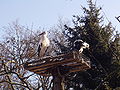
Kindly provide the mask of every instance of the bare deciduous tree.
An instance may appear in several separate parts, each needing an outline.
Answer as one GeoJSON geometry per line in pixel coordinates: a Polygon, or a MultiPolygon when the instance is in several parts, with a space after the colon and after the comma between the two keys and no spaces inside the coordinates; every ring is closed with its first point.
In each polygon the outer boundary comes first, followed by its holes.
{"type": "Polygon", "coordinates": [[[36,52],[37,47],[39,38],[38,34],[42,31],[36,31],[30,30],[30,29],[20,25],[17,23],[13,23],[13,24],[6,28],[4,29],[8,31],[7,32],[5,36],[4,41],[0,43],[0,78],[0,90],[6,90],[4,89],[15,90],[24,90],[22,89],[29,90],[41,90],[39,89],[46,90],[51,89],[52,83],[51,84],[52,77],[47,77],[41,76],[29,71],[25,70],[23,66],[27,61],[34,60],[38,59],[36,52]]]}

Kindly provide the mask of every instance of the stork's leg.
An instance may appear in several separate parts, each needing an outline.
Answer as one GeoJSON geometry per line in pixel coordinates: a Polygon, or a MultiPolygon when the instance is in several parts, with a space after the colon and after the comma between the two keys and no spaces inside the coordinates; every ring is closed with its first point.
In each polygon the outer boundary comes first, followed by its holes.
{"type": "Polygon", "coordinates": [[[44,56],[45,56],[49,47],[47,47],[45,51],[44,56]]]}

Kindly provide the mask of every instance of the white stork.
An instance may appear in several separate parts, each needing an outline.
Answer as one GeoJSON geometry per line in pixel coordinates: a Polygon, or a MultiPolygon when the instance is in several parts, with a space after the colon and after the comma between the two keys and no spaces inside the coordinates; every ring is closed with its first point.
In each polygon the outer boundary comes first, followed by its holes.
{"type": "Polygon", "coordinates": [[[40,35],[40,39],[37,52],[38,52],[38,56],[41,57],[43,57],[45,54],[50,44],[50,42],[47,36],[47,32],[42,32],[44,33],[38,34],[40,35]]]}
{"type": "Polygon", "coordinates": [[[77,40],[74,42],[74,46],[75,50],[79,50],[80,53],[82,53],[84,49],[88,48],[89,50],[89,44],[85,42],[84,42],[81,40],[77,40]]]}

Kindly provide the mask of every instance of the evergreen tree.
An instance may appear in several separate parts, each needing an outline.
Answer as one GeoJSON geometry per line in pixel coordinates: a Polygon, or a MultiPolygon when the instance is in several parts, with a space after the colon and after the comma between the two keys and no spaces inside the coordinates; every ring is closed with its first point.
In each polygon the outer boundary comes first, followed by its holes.
{"type": "Polygon", "coordinates": [[[85,51],[83,52],[86,56],[90,58],[91,62],[91,69],[83,72],[72,73],[67,77],[66,78],[67,83],[66,84],[66,90],[68,90],[71,86],[75,90],[111,90],[115,88],[120,87],[120,45],[120,34],[116,33],[115,34],[115,30],[110,22],[106,25],[103,24],[104,19],[103,16],[100,15],[101,7],[97,7],[96,4],[93,3],[92,0],[88,0],[88,8],[82,7],[84,14],[83,16],[76,15],[72,16],[74,17],[73,21],[74,25],[75,26],[71,28],[70,26],[64,25],[65,29],[63,31],[64,36],[66,40],[66,42],[64,45],[54,40],[57,44],[61,50],[60,54],[61,53],[66,53],[71,51],[74,50],[73,46],[73,42],[78,39],[83,39],[81,40],[85,41],[90,44],[90,49],[89,51],[85,51]]]}

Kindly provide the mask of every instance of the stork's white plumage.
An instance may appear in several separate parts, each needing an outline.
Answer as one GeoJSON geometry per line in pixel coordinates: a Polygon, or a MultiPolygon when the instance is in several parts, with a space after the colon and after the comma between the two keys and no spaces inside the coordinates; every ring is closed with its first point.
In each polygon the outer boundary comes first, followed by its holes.
{"type": "Polygon", "coordinates": [[[38,52],[38,56],[41,57],[43,57],[45,54],[50,44],[50,42],[47,36],[47,32],[42,32],[44,33],[38,34],[40,35],[40,39],[37,52],[38,52]]]}
{"type": "Polygon", "coordinates": [[[89,50],[89,44],[85,42],[84,42],[81,40],[77,40],[74,42],[74,46],[75,50],[79,50],[80,53],[82,53],[84,49],[88,48],[89,50]]]}

